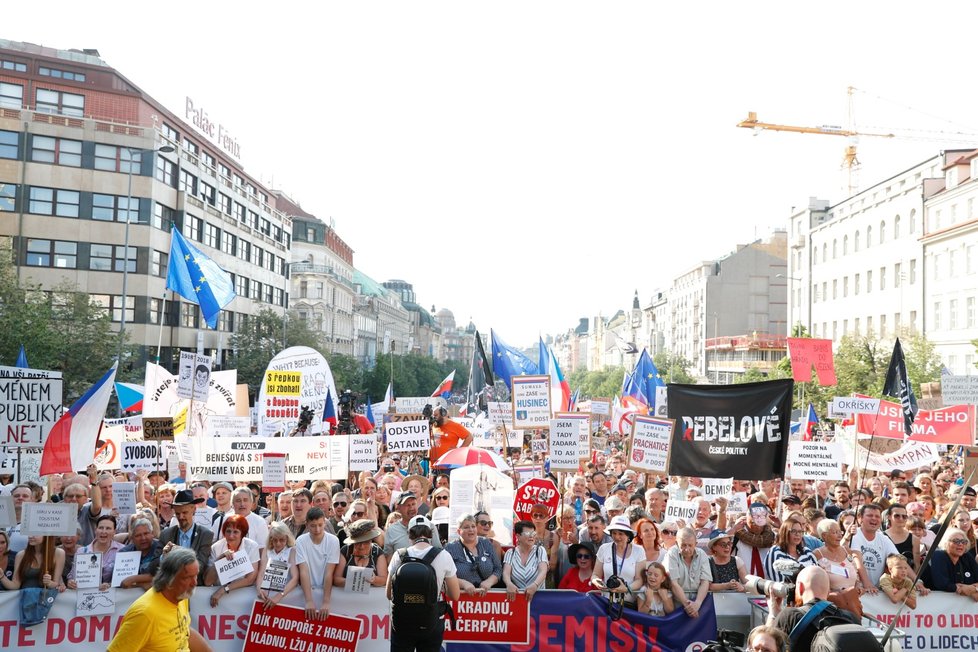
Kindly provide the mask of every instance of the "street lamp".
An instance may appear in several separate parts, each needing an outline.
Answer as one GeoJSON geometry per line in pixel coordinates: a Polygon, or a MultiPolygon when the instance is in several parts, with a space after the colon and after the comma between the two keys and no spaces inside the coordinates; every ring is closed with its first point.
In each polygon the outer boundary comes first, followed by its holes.
{"type": "MultiPolygon", "coordinates": [[[[140,153],[140,163],[142,153],[170,153],[176,149],[168,144],[157,148],[150,149],[125,147],[121,149],[127,153],[128,172],[127,199],[124,238],[124,260],[120,326],[117,358],[117,362],[120,368],[123,348],[126,324],[126,316],[128,292],[128,253],[130,238],[131,208],[132,200],[132,180],[133,154],[140,153]]],[[[119,404],[119,416],[122,417],[122,408],[119,404]]]]}

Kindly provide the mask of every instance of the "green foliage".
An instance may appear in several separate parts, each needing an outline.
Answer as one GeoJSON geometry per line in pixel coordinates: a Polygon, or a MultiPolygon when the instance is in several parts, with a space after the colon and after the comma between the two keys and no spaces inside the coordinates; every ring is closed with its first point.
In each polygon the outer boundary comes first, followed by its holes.
{"type": "Polygon", "coordinates": [[[688,384],[696,383],[694,377],[689,373],[692,363],[682,355],[676,354],[666,351],[661,351],[652,358],[658,370],[665,383],[688,384]]]}
{"type": "MultiPolygon", "coordinates": [[[[453,386],[454,393],[463,393],[468,383],[469,363],[461,361],[450,361],[440,362],[432,358],[415,354],[393,356],[393,375],[394,393],[398,396],[429,396],[452,371],[456,371],[453,386]]],[[[373,369],[364,374],[363,391],[369,393],[372,401],[376,402],[382,399],[391,380],[391,354],[378,354],[376,364],[373,369]]]]}
{"type": "Polygon", "coordinates": [[[585,369],[578,369],[567,378],[572,391],[581,388],[581,394],[583,399],[600,398],[611,398],[621,393],[622,381],[626,369],[620,367],[608,367],[590,372],[585,369]]]}
{"type": "Polygon", "coordinates": [[[306,321],[299,318],[295,313],[290,313],[283,330],[283,317],[267,308],[249,318],[246,325],[238,329],[229,340],[230,346],[234,352],[228,368],[237,368],[238,383],[248,384],[250,396],[255,397],[269,362],[280,351],[293,346],[307,346],[321,351],[319,335],[311,329],[306,321]]]}

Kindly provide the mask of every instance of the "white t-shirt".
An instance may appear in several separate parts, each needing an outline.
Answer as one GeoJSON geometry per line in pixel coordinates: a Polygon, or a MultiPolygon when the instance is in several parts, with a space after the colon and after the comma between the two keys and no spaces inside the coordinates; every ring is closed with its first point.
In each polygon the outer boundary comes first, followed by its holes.
{"type": "MultiPolygon", "coordinates": [[[[616,556],[617,573],[625,582],[630,583],[634,580],[637,563],[646,559],[644,548],[633,543],[628,543],[624,559],[620,556],[616,556]]],[[[596,555],[597,563],[603,564],[604,577],[605,581],[614,574],[612,562],[612,557],[615,543],[604,543],[598,550],[596,555]]]]}
{"type": "MultiPolygon", "coordinates": [[[[260,561],[260,553],[258,544],[249,537],[243,537],[239,549],[235,554],[235,556],[239,555],[243,553],[249,558],[249,560],[256,564],[260,561]]],[[[227,551],[228,548],[226,539],[222,539],[214,542],[211,548],[211,559],[212,563],[227,551]]]]}
{"type": "MultiPolygon", "coordinates": [[[[436,580],[440,591],[444,593],[444,583],[446,578],[452,577],[456,577],[457,570],[454,560],[448,552],[442,549],[435,557],[432,561],[432,567],[435,571],[436,575],[436,580]]],[[[408,557],[420,559],[426,555],[431,547],[429,543],[411,545],[406,549],[408,557]]],[[[395,551],[389,563],[388,571],[391,578],[401,562],[399,551],[395,551]]]]}
{"type": "Polygon", "coordinates": [[[296,555],[295,562],[297,566],[307,562],[312,588],[323,588],[327,564],[338,564],[340,551],[339,539],[334,535],[325,531],[322,541],[318,544],[314,543],[309,533],[302,534],[296,541],[296,555]]]}
{"type": "MultiPolygon", "coordinates": [[[[252,512],[247,515],[248,529],[247,538],[251,539],[257,543],[260,548],[265,548],[267,544],[268,532],[268,525],[261,517],[252,512]]],[[[215,542],[223,538],[223,519],[218,517],[213,526],[215,542]]]]}
{"type": "Polygon", "coordinates": [[[876,531],[874,540],[868,541],[860,527],[852,538],[850,549],[862,552],[864,566],[873,585],[878,587],[880,579],[885,569],[885,559],[890,554],[899,554],[895,544],[881,531],[876,531]]]}

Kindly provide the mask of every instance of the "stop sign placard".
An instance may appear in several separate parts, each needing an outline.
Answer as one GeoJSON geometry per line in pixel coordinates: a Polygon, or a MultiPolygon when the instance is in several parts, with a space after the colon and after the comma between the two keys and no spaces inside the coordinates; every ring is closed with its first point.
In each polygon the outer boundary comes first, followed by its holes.
{"type": "Polygon", "coordinates": [[[526,520],[531,520],[532,505],[540,503],[548,507],[548,518],[552,518],[556,515],[559,503],[559,496],[557,488],[552,480],[543,478],[533,478],[520,486],[516,493],[514,504],[515,521],[526,520]]]}

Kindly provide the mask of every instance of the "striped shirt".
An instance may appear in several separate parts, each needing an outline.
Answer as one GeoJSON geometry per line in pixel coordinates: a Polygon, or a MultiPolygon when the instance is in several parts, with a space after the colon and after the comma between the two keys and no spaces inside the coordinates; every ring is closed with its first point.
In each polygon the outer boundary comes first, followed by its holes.
{"type": "Polygon", "coordinates": [[[547,554],[545,550],[542,546],[534,546],[533,550],[528,559],[525,565],[524,564],[518,548],[511,549],[505,553],[504,560],[504,566],[508,563],[511,567],[511,582],[519,589],[523,590],[529,587],[533,583],[537,576],[540,562],[547,563],[547,554]]]}

